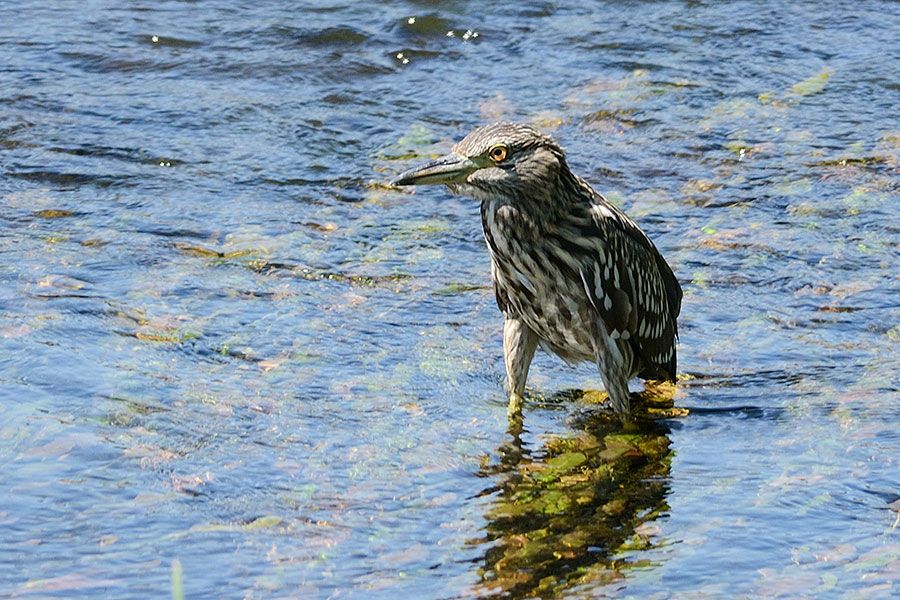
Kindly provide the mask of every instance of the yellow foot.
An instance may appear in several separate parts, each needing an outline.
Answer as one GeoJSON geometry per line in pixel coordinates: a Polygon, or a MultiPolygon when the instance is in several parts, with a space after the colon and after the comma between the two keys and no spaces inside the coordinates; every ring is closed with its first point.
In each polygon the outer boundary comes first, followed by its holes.
{"type": "Polygon", "coordinates": [[[521,417],[524,399],[521,395],[512,392],[509,396],[508,411],[507,413],[509,418],[521,417]]]}
{"type": "Polygon", "coordinates": [[[675,406],[675,400],[677,389],[675,383],[646,380],[644,391],[638,395],[640,401],[637,405],[638,410],[644,417],[652,419],[664,419],[687,416],[690,410],[675,406]]]}
{"type": "Polygon", "coordinates": [[[518,439],[522,432],[524,424],[524,419],[522,411],[524,400],[522,396],[511,392],[509,399],[507,414],[508,418],[508,432],[514,439],[518,439]]]}
{"type": "Polygon", "coordinates": [[[660,407],[670,407],[674,406],[674,401],[677,389],[674,383],[666,381],[660,381],[646,380],[644,383],[644,390],[640,395],[642,402],[660,407]]]}
{"type": "MultiPolygon", "coordinates": [[[[636,417],[643,419],[665,419],[686,416],[690,413],[687,409],[676,407],[674,403],[676,388],[674,384],[667,382],[646,381],[644,392],[631,394],[631,408],[630,415],[625,415],[621,417],[624,423],[632,420],[636,417]]],[[[583,390],[582,401],[589,404],[605,404],[609,399],[608,392],[596,390],[583,390]]]]}

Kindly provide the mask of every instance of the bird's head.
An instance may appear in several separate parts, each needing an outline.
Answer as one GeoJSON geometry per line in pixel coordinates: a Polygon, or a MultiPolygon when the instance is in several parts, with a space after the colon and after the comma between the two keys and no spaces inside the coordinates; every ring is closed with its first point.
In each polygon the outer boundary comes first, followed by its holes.
{"type": "Polygon", "coordinates": [[[454,191],[483,200],[499,198],[540,200],[554,189],[561,171],[565,169],[565,154],[558,144],[550,137],[527,125],[503,122],[477,128],[454,146],[450,154],[402,173],[391,183],[396,186],[444,184],[454,191]]]}

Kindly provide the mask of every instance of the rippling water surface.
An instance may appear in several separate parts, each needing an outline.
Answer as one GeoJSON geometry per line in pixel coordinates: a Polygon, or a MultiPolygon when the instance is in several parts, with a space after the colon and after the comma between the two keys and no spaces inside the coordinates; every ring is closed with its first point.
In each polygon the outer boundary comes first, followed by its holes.
{"type": "MultiPolygon", "coordinates": [[[[0,398],[0,596],[162,598],[183,587],[187,598],[551,596],[694,597],[895,597],[900,591],[900,483],[898,215],[900,156],[900,14],[895,3],[624,2],[588,3],[353,2],[26,2],[0,5],[0,398]],[[593,371],[540,356],[521,432],[505,420],[500,331],[476,203],[439,189],[393,190],[382,183],[414,162],[440,153],[477,124],[504,118],[534,123],[564,143],[574,169],[634,216],[662,248],[685,288],[676,407],[630,432],[612,425],[594,400],[600,383],[593,371]]],[[[664,405],[671,389],[649,395],[664,405]]]]}

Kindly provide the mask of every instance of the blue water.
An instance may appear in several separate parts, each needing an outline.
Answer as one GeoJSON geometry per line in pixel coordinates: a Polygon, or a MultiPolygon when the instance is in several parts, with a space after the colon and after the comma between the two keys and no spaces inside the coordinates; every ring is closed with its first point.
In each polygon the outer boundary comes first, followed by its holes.
{"type": "Polygon", "coordinates": [[[900,178],[900,14],[895,3],[655,2],[497,4],[446,2],[337,3],[25,2],[0,4],[0,466],[0,597],[169,597],[180,577],[187,598],[564,596],[889,598],[900,594],[900,393],[898,262],[900,178]],[[687,410],[623,437],[586,396],[561,390],[600,388],[596,372],[539,356],[522,432],[506,422],[500,331],[476,203],[439,189],[392,190],[383,183],[410,165],[446,150],[474,126],[502,118],[534,123],[564,144],[572,167],[640,222],[668,258],[684,288],[676,406],[687,410]]]}

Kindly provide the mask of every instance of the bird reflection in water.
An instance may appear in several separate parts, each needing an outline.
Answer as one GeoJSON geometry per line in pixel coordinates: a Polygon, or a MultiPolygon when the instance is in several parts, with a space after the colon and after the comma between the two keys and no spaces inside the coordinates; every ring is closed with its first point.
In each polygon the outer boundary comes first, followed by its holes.
{"type": "MultiPolygon", "coordinates": [[[[571,434],[546,440],[538,449],[529,449],[522,441],[523,426],[521,416],[512,416],[507,441],[499,448],[497,462],[484,466],[479,474],[495,482],[482,494],[493,498],[486,514],[485,536],[471,543],[486,546],[478,595],[505,597],[554,597],[575,586],[603,586],[622,580],[625,572],[637,562],[621,556],[623,552],[652,548],[652,539],[640,530],[668,510],[666,501],[671,457],[669,429],[661,418],[675,416],[670,393],[644,392],[637,419],[626,432],[620,423],[603,410],[591,410],[573,418],[571,434]]],[[[572,392],[566,395],[584,401],[586,393],[572,392]]]]}

